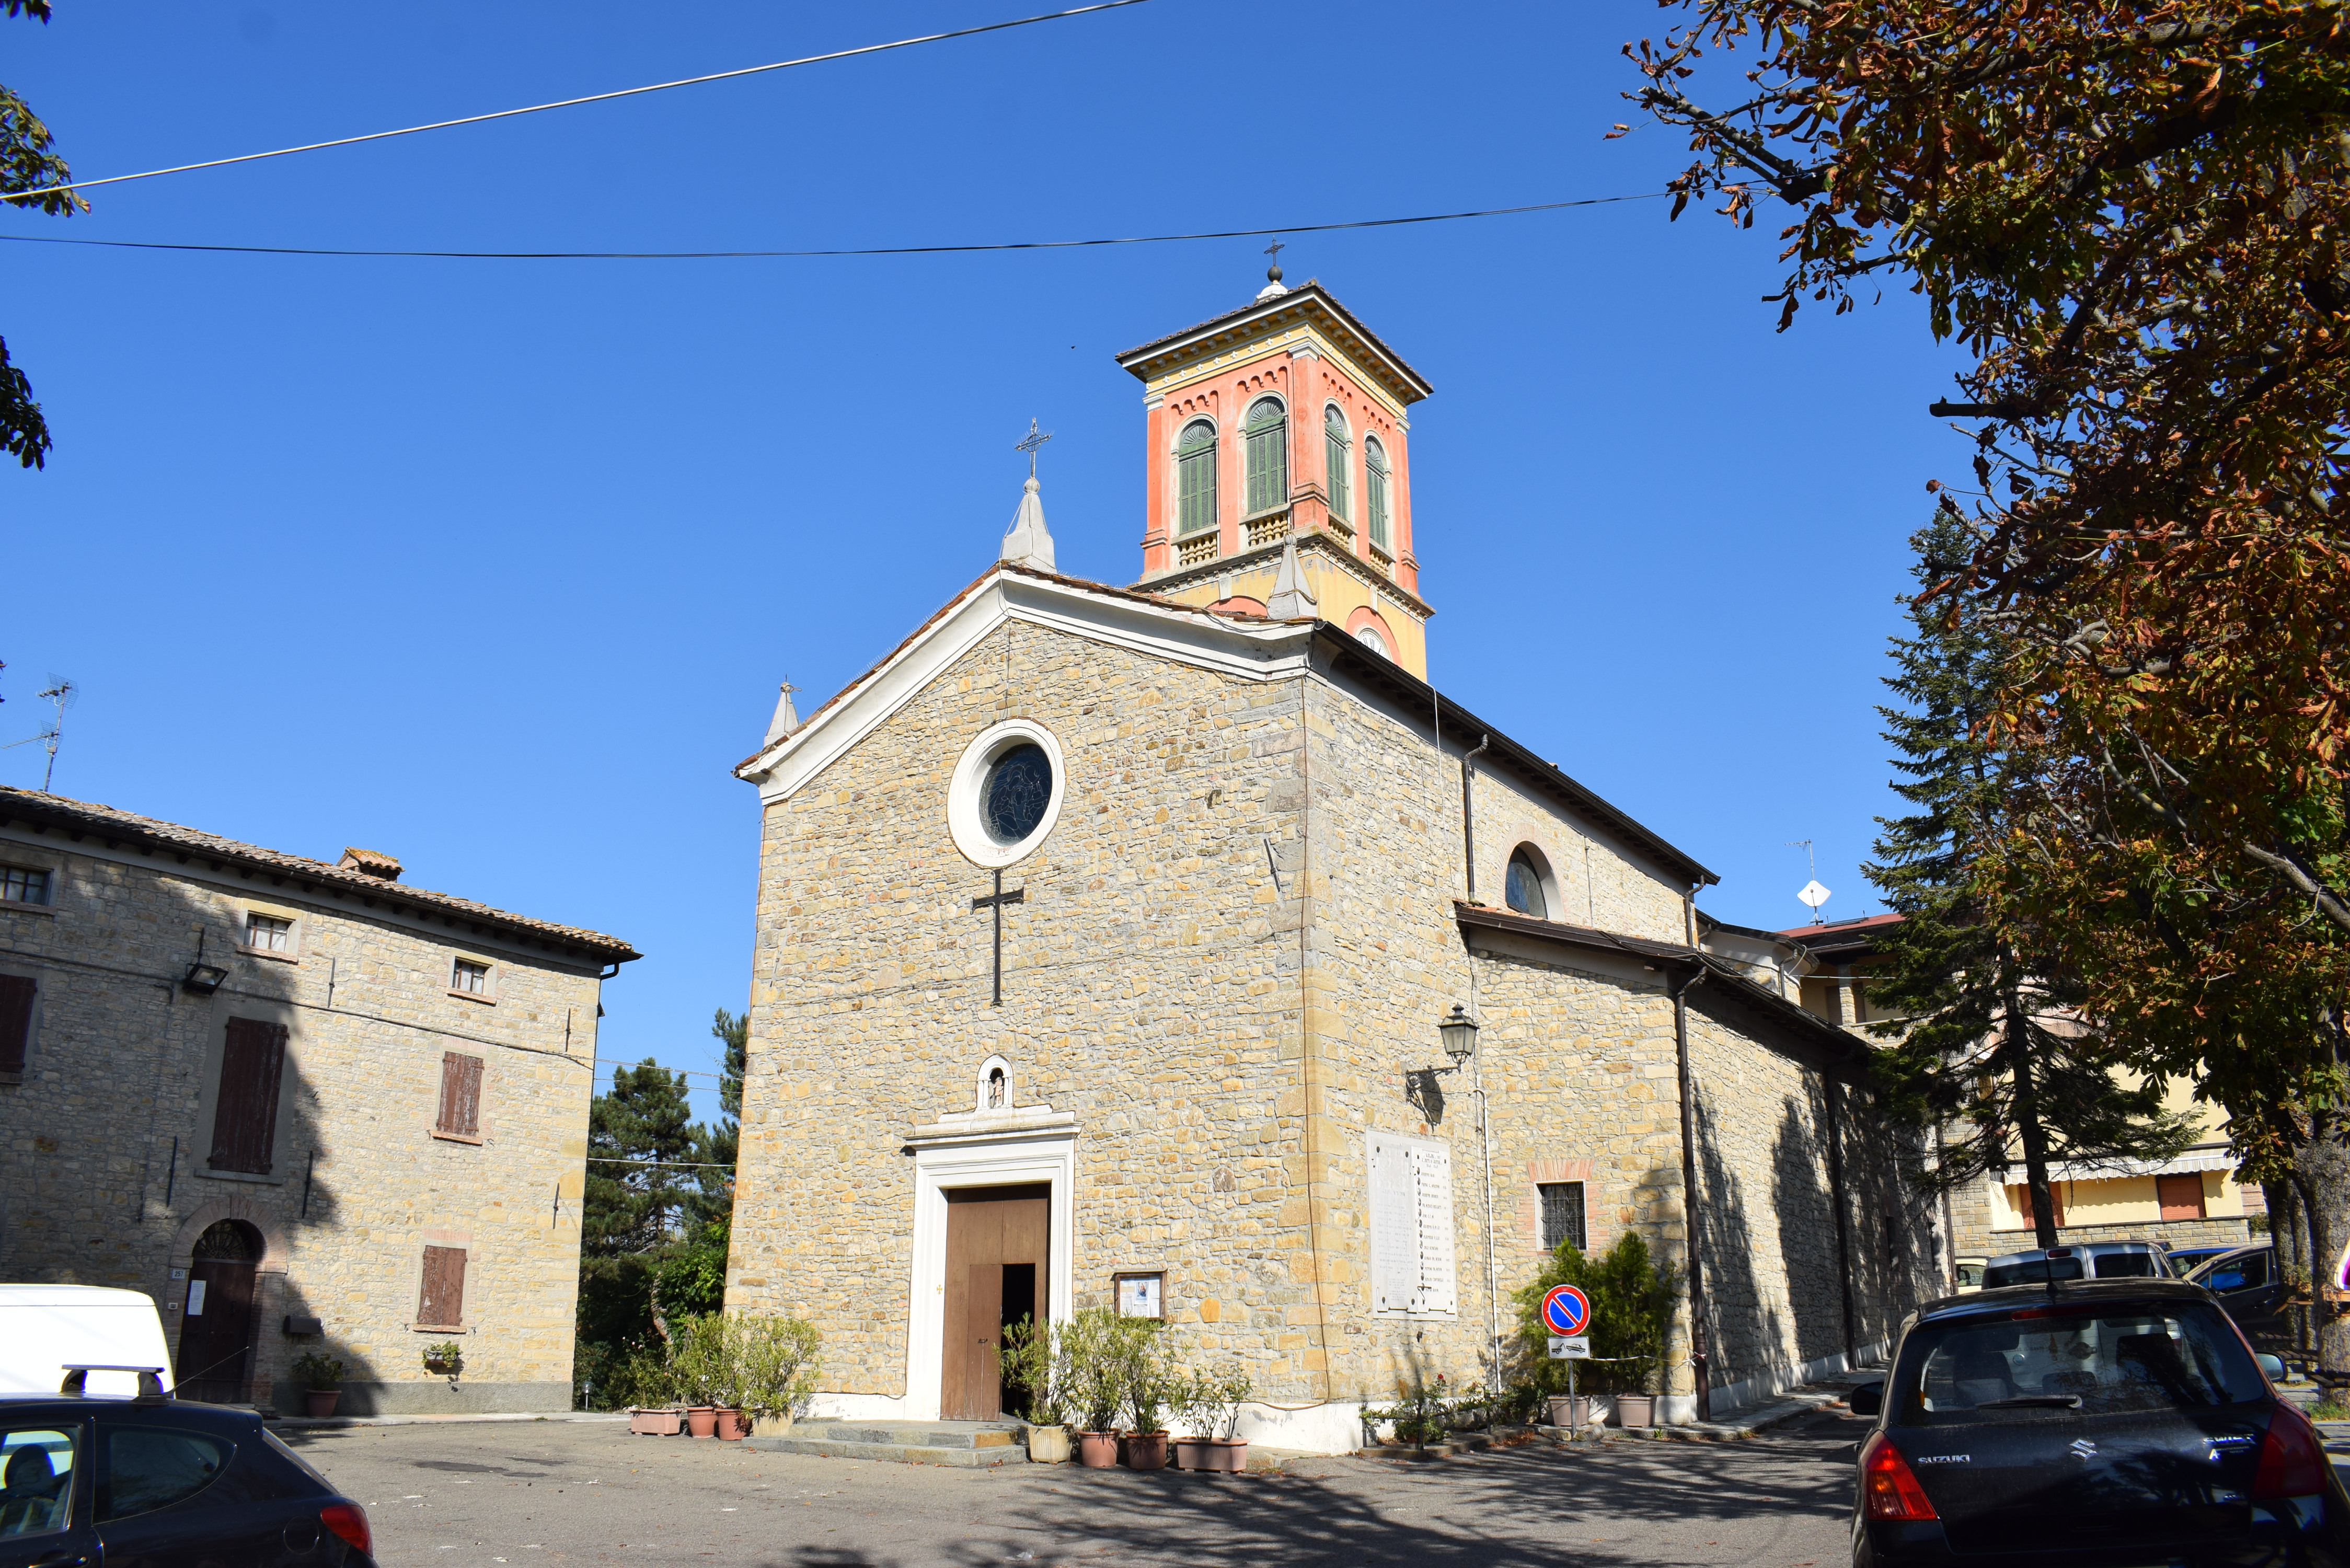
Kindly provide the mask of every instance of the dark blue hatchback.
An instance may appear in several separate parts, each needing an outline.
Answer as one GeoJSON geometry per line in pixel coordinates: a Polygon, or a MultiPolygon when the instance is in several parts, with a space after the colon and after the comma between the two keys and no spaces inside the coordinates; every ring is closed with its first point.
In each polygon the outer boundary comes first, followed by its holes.
{"type": "Polygon", "coordinates": [[[374,1568],[367,1514],[277,1439],[249,1412],[153,1398],[0,1397],[0,1568],[374,1568]]]}
{"type": "Polygon", "coordinates": [[[2275,1393],[2243,1338],[2206,1291],[2182,1282],[2151,1280],[2086,1281],[1990,1291],[1930,1303],[1907,1323],[1886,1381],[1854,1391],[1852,1408],[1878,1421],[1860,1448],[1853,1536],[1856,1568],[1996,1560],[2001,1568],[2118,1568],[2350,1565],[2350,1502],[2308,1420],[2275,1393]]]}

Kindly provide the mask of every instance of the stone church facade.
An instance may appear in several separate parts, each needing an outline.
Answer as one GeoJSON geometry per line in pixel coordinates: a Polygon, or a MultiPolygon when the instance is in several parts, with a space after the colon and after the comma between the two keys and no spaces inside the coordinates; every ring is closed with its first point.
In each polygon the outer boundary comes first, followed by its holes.
{"type": "Polygon", "coordinates": [[[765,745],[737,770],[760,791],[763,826],[749,1064],[727,1304],[810,1317],[825,1334],[825,1414],[920,1419],[989,1414],[973,1348],[1031,1303],[1055,1317],[1097,1303],[1165,1317],[1191,1359],[1241,1360],[1256,1384],[1243,1436],[1331,1451],[1357,1443],[1361,1413],[1413,1377],[1489,1378],[1519,1290],[1563,1233],[1601,1251],[1628,1227],[1697,1271],[1677,1325],[1668,1418],[1731,1407],[1879,1344],[1940,1272],[1932,1207],[1903,1191],[1868,1103],[1866,1048],[1700,931],[1704,867],[1425,683],[1424,602],[1392,576],[1411,556],[1399,406],[1426,389],[1319,286],[1277,285],[1247,308],[1126,358],[1151,402],[1152,508],[1144,582],[1125,589],[1054,575],[1034,483],[1003,560],[803,724],[786,701],[765,745]],[[1206,407],[1225,467],[1191,515],[1223,555],[1178,559],[1183,429],[1206,407]],[[1281,396],[1287,505],[1268,522],[1262,502],[1268,396],[1281,396]],[[1374,550],[1364,447],[1384,431],[1388,510],[1374,550]],[[1457,1065],[1439,1035],[1456,1006],[1481,1027],[1457,1065]]]}

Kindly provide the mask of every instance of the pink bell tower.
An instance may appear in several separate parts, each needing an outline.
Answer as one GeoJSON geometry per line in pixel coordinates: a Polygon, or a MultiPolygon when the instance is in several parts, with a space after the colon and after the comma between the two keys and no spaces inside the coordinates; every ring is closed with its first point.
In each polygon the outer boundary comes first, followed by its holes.
{"type": "Polygon", "coordinates": [[[1425,680],[1427,604],[1419,598],[1410,499],[1408,410],[1433,389],[1315,281],[1285,288],[1276,264],[1263,290],[1245,306],[1117,356],[1145,386],[1147,503],[1140,589],[1207,608],[1328,620],[1425,680]]]}

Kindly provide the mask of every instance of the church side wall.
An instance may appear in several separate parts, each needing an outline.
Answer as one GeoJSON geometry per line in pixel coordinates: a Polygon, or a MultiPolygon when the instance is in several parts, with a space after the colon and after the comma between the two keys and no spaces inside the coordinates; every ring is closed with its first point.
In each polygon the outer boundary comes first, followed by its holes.
{"type": "MultiPolygon", "coordinates": [[[[1541,1265],[1538,1182],[1584,1180],[1594,1244],[1609,1245],[1626,1226],[1641,1226],[1660,1252],[1679,1248],[1678,1121],[1670,1010],[1659,986],[1522,954],[1479,957],[1472,973],[1451,903],[1462,890],[1458,754],[1388,711],[1325,684],[1314,692],[1311,839],[1315,869],[1307,990],[1315,1002],[1308,1038],[1324,1115],[1315,1123],[1326,1195],[1323,1241],[1333,1361],[1332,1397],[1386,1402],[1415,1377],[1460,1384],[1490,1377],[1488,1325],[1513,1326],[1515,1294],[1541,1265]],[[1449,1142],[1453,1173],[1456,1312],[1418,1318],[1373,1312],[1365,1135],[1375,1130],[1449,1142]],[[1472,1070],[1429,1075],[1446,1064],[1435,1024],[1458,1002],[1485,1021],[1472,1070]],[[1485,1155],[1472,1092],[1481,1077],[1493,1111],[1492,1272],[1488,1269],[1485,1155]]],[[[1519,838],[1558,827],[1534,803],[1479,775],[1480,847],[1495,844],[1494,876],[1519,838]],[[1485,831],[1495,818],[1515,837],[1485,831]]],[[[1679,905],[1659,898],[1647,915],[1653,927],[1679,905]]],[[[1629,887],[1637,877],[1601,877],[1600,886],[1629,887]]]]}
{"type": "MultiPolygon", "coordinates": [[[[1550,874],[1545,889],[1549,919],[1661,941],[1682,943],[1687,938],[1681,886],[1615,842],[1604,830],[1572,815],[1501,770],[1478,769],[1474,781],[1478,900],[1498,908],[1506,906],[1508,864],[1518,846],[1531,845],[1550,874]]],[[[1459,859],[1458,750],[1453,762],[1455,859],[1459,859]]]]}
{"type": "Polygon", "coordinates": [[[906,1388],[916,1164],[901,1151],[912,1127],[974,1108],[980,1065],[993,1054],[1010,1061],[1013,1104],[1076,1115],[1075,1304],[1108,1304],[1116,1271],[1164,1269],[1166,1304],[1191,1355],[1240,1359],[1264,1399],[1295,1403],[1319,1392],[1303,1355],[1314,1332],[1296,1042],[1301,722],[1298,683],[1243,680],[1014,620],[938,676],[830,768],[764,812],[754,985],[729,1308],[807,1316],[823,1331],[827,1391],[920,1403],[938,1391],[906,1388]],[[1003,879],[1026,896],[1004,913],[1003,1005],[990,1006],[991,919],[970,905],[992,882],[955,851],[944,815],[951,769],[972,735],[1014,715],[1050,728],[1064,752],[1068,791],[1054,832],[1003,879]]]}

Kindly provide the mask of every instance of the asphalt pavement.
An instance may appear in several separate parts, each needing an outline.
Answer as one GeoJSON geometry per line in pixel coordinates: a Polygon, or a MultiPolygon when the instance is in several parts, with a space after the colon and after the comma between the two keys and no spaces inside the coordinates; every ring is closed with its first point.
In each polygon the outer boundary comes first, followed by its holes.
{"type": "Polygon", "coordinates": [[[764,1453],[712,1440],[631,1436],[617,1422],[442,1423],[286,1432],[286,1440],[340,1488],[367,1505],[383,1568],[550,1568],[554,1563],[726,1563],[731,1568],[904,1568],[1181,1563],[1186,1568],[1319,1564],[1441,1566],[1752,1564],[1762,1568],[1838,1568],[1849,1559],[1850,1451],[1867,1423],[1826,1410],[1742,1442],[1517,1448],[1429,1462],[1354,1459],[1296,1460],[1280,1476],[1202,1476],[1025,1465],[976,1471],[764,1453]]]}

